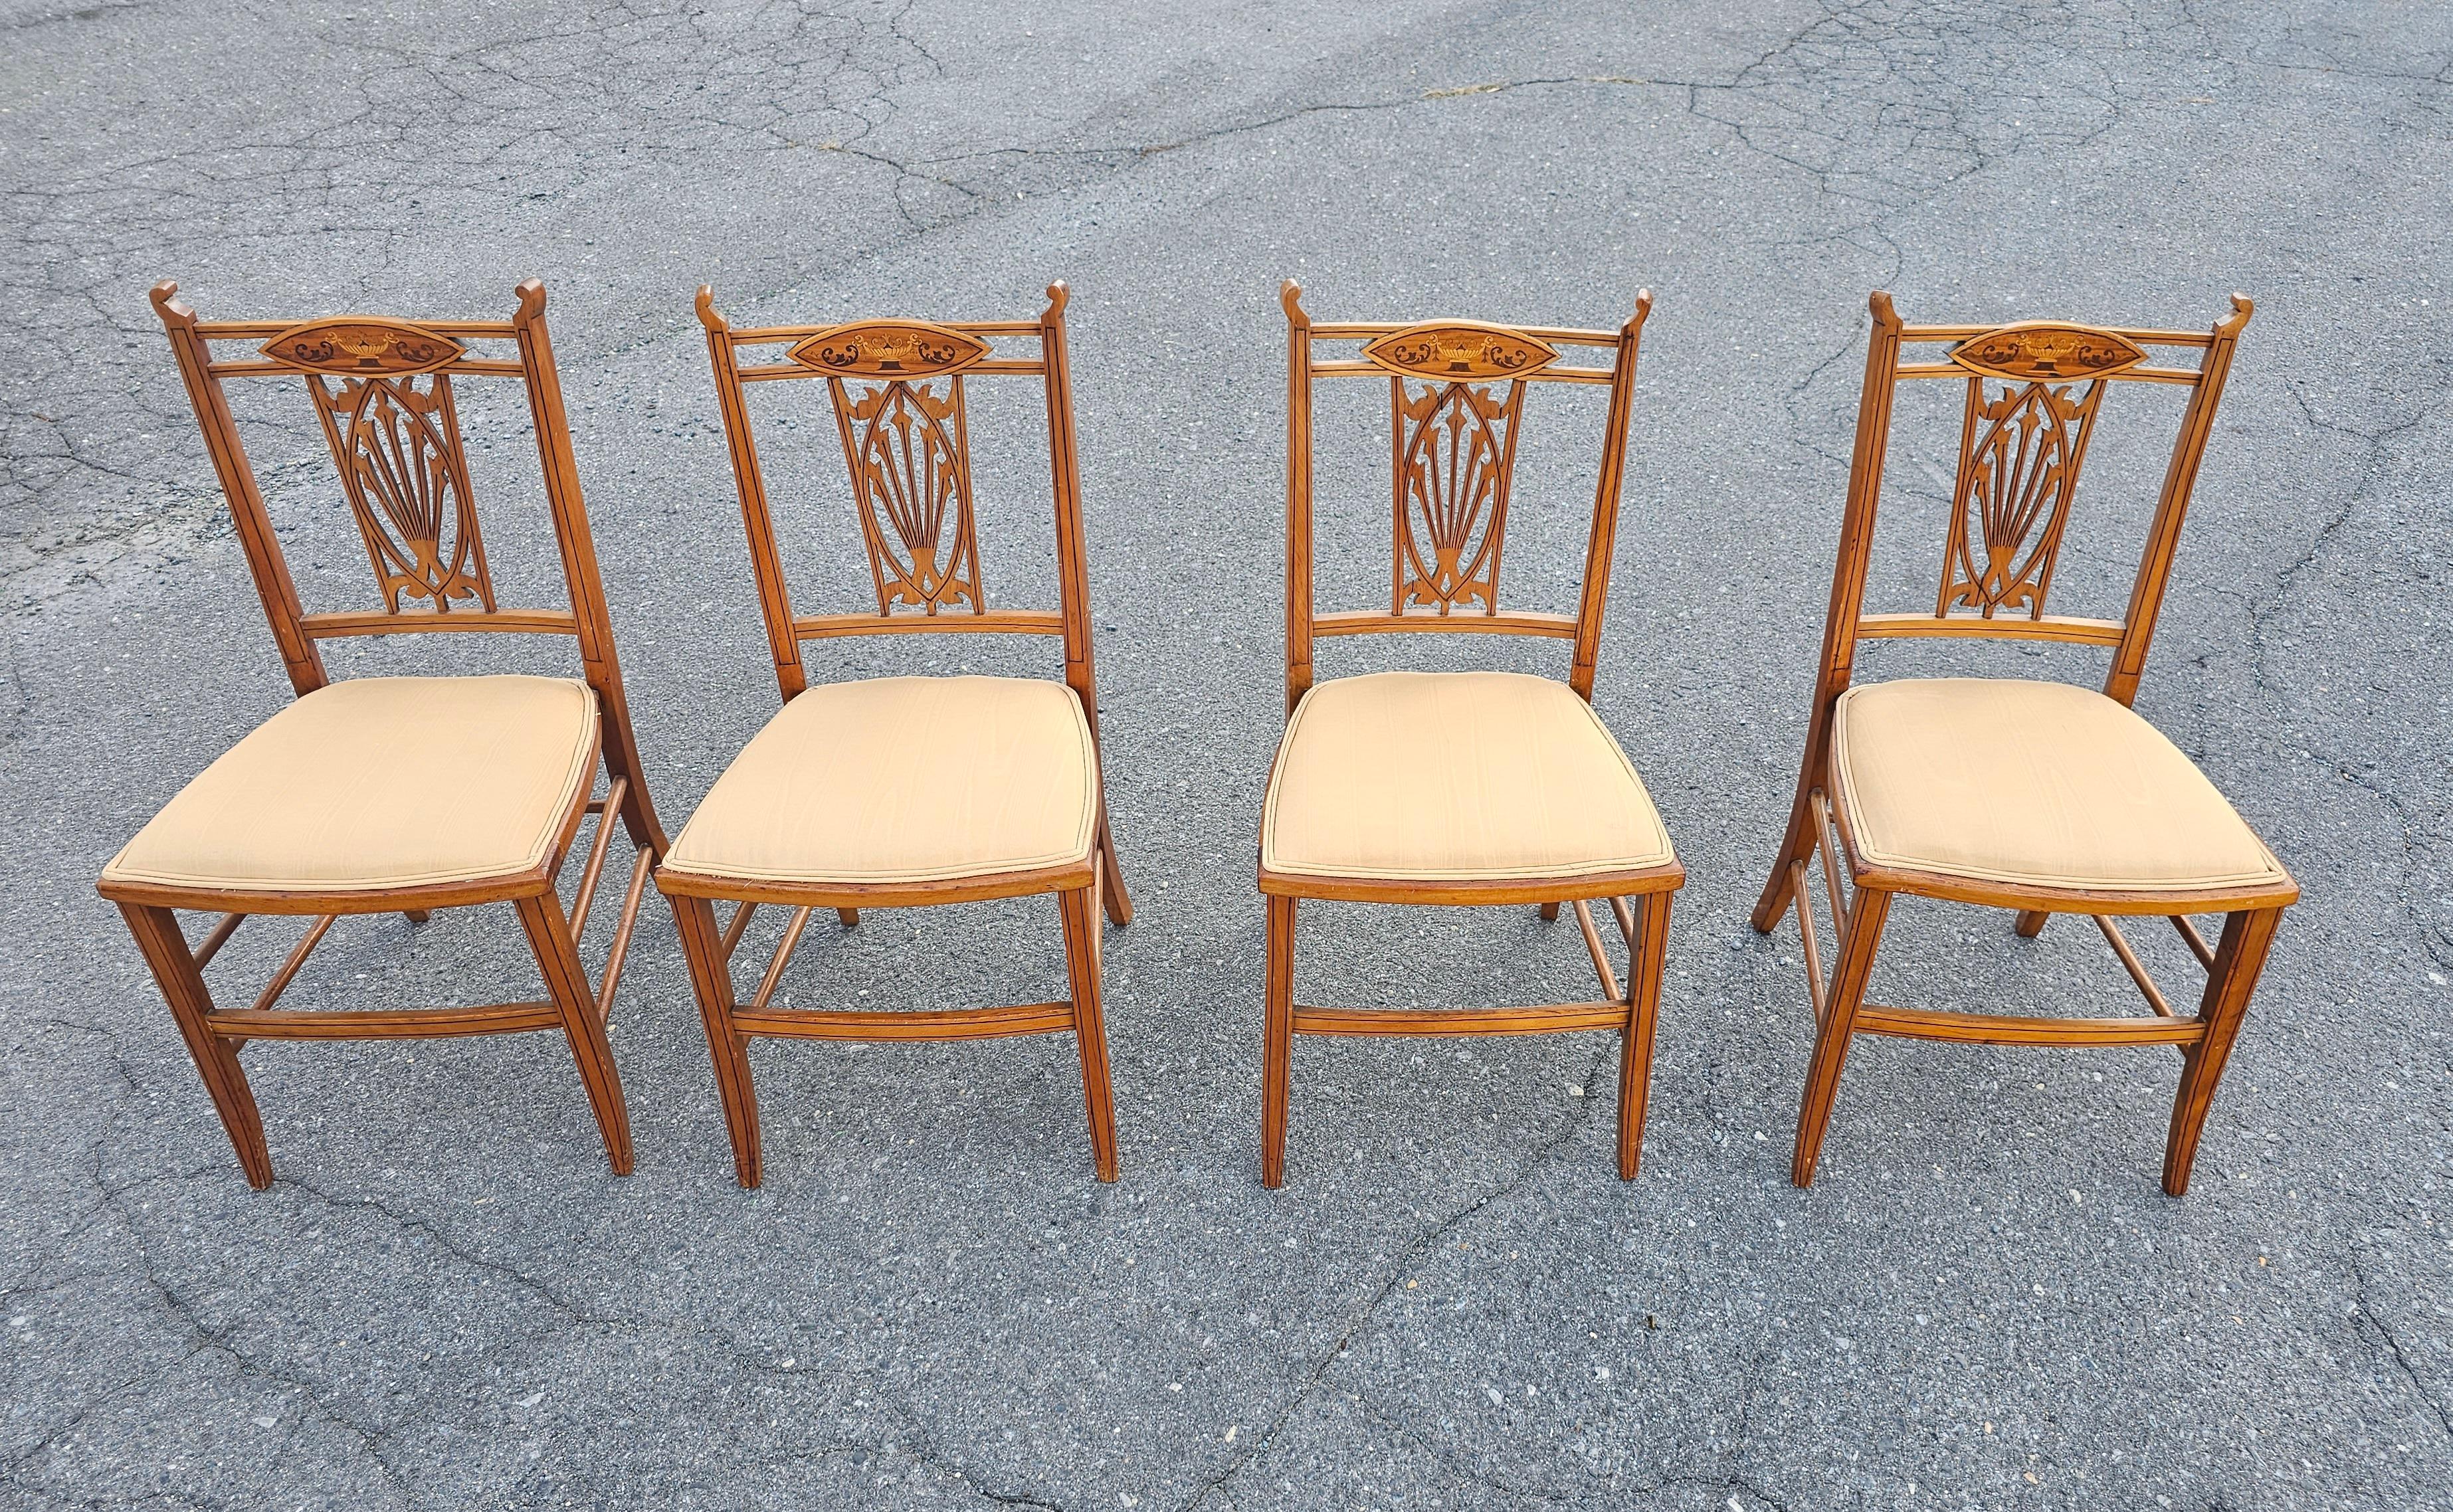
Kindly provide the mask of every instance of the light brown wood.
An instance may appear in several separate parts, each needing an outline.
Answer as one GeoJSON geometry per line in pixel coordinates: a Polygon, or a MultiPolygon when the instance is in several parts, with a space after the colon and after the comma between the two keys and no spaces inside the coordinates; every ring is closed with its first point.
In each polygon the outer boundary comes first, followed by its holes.
{"type": "Polygon", "coordinates": [[[2229,313],[2204,334],[2029,322],[1996,328],[1905,325],[1885,293],[1876,291],[1853,459],[1812,709],[1788,828],[1751,921],[1764,933],[1796,911],[1817,1032],[1803,1100],[1791,1179],[1802,1187],[1812,1181],[1850,1038],[1859,1033],[1965,1042],[2078,1046],[2170,1044],[2182,1052],[2184,1071],[2167,1148],[2164,1187],[2176,1197],[2184,1190],[2200,1127],[2281,909],[2299,896],[2292,882],[2180,891],[1989,883],[1869,863],[1856,847],[1831,751],[1833,710],[1851,680],[1855,646],[1862,640],[1917,636],[2047,640],[2111,649],[2104,693],[2127,705],[2134,697],[2197,471],[2250,302],[2236,294],[2229,313]],[[2014,910],[2018,935],[2034,939],[2056,911],[2090,915],[2155,1016],[2139,1019],[2010,1016],[1891,1007],[1863,1002],[1889,898],[1904,894],[2014,910]],[[2191,388],[2125,613],[2117,621],[2047,614],[2044,605],[2093,428],[2109,385],[2129,381],[2184,384],[2191,388]],[[1863,605],[1897,386],[1930,377],[1964,383],[1959,462],[1933,613],[1865,613],[1863,605]],[[2167,916],[2209,973],[2207,997],[2197,1017],[2179,1017],[2114,919],[2133,915],[2167,916]],[[1812,852],[1820,852],[1839,942],[1831,980],[1825,981],[1806,879],[1812,852]],[[2209,952],[2184,915],[2193,910],[2226,912],[2225,950],[2209,952]],[[2203,351],[2197,369],[2154,366],[2149,349],[2162,346],[2203,351]],[[1903,346],[1946,345],[1946,361],[1901,362],[1903,346]]]}
{"type": "MultiPolygon", "coordinates": [[[[1312,324],[1291,278],[1280,289],[1288,329],[1286,707],[1289,715],[1313,684],[1316,638],[1412,632],[1520,635],[1572,643],[1566,680],[1578,696],[1590,701],[1613,554],[1641,330],[1652,306],[1649,290],[1639,291],[1632,316],[1616,332],[1504,326],[1472,321],[1312,324]],[[1502,610],[1500,598],[1510,487],[1530,384],[1604,382],[1611,388],[1576,614],[1502,610]],[[1313,392],[1317,380],[1368,377],[1389,386],[1390,568],[1386,609],[1316,612],[1313,601],[1313,392]],[[1608,347],[1614,363],[1606,369],[1562,366],[1559,347],[1608,347]],[[1359,357],[1316,359],[1317,342],[1363,342],[1359,357]]],[[[1677,863],[1607,874],[1424,881],[1406,877],[1329,879],[1259,871],[1258,884],[1268,906],[1263,1052],[1262,1181],[1269,1188],[1283,1184],[1294,1035],[1513,1035],[1612,1028],[1622,1034],[1620,1169],[1630,1180],[1638,1168],[1669,898],[1685,878],[1677,863]],[[1546,921],[1571,905],[1605,997],[1595,1003],[1434,1010],[1323,1007],[1293,1001],[1294,919],[1301,899],[1446,905],[1538,905],[1546,921]],[[1590,901],[1607,898],[1630,957],[1625,990],[1608,958],[1590,901]]]]}
{"type": "Polygon", "coordinates": [[[2163,1181],[2164,1190],[2174,1198],[2185,1195],[2206,1116],[2282,917],[2281,907],[2233,912],[2227,915],[2196,1022],[2204,1026],[2204,1037],[2186,1051],[2170,1125],[2163,1181]]]}
{"type": "Polygon", "coordinates": [[[121,906],[190,1049],[251,1185],[269,1185],[272,1173],[260,1119],[234,1053],[247,1040],[374,1038],[566,1030],[616,1173],[631,1168],[628,1120],[604,1027],[652,860],[667,844],[644,783],[544,316],[545,289],[533,279],[518,286],[509,321],[411,322],[362,315],[301,322],[202,322],[167,282],[151,291],[292,688],[302,696],[327,685],[319,640],[448,631],[570,636],[599,712],[588,760],[606,770],[607,798],[578,793],[545,865],[514,873],[436,885],[361,889],[226,889],[110,883],[99,889],[121,906]],[[331,1012],[274,1008],[338,917],[396,911],[420,924],[436,908],[509,904],[518,911],[547,984],[549,1001],[468,1008],[331,1012]],[[374,579],[378,609],[306,612],[234,419],[225,381],[267,376],[302,382],[319,423],[374,579]],[[461,432],[456,382],[501,378],[524,382],[568,608],[506,608],[497,604],[461,432]],[[215,1011],[200,973],[248,915],[312,915],[315,921],[248,1010],[215,1011]],[[639,853],[600,988],[591,990],[575,953],[617,812],[639,853]],[[575,912],[567,917],[553,890],[560,864],[587,813],[601,816],[575,912]],[[223,915],[195,953],[189,952],[172,909],[209,909],[223,915]],[[215,360],[212,348],[238,342],[255,348],[249,359],[215,360]],[[483,355],[480,347],[512,348],[517,359],[483,355]]]}
{"type": "MultiPolygon", "coordinates": [[[[1097,757],[1099,725],[1086,547],[1064,314],[1070,294],[1059,282],[1038,320],[956,323],[871,319],[829,326],[732,327],[704,286],[697,297],[779,692],[787,703],[809,686],[804,641],[938,632],[1054,635],[1063,642],[1063,679],[1083,708],[1097,757]],[[790,600],[775,524],[745,393],[747,383],[814,379],[826,385],[869,568],[876,612],[798,615],[790,600]],[[1060,605],[1055,610],[991,607],[973,506],[967,384],[1007,377],[1039,377],[1045,395],[1060,605]],[[998,356],[999,341],[1035,339],[1034,358],[998,356]]],[[[938,882],[877,885],[765,884],[659,867],[656,883],[676,908],[743,1186],[764,1181],[757,1107],[746,1046],[754,1036],[835,1040],[957,1040],[1069,1031],[1080,1052],[1095,1171],[1102,1182],[1117,1179],[1118,1162],[1099,984],[1098,908],[1120,926],[1132,917],[1108,823],[1102,777],[1092,851],[1082,862],[938,882]],[[864,907],[911,907],[1053,893],[1069,964],[1067,1003],[880,1013],[775,1007],[772,1001],[814,908],[831,907],[848,928],[864,907]],[[758,905],[793,908],[781,943],[746,1006],[736,1000],[729,963],[758,905]],[[712,901],[736,905],[728,925],[717,928],[712,901]]]]}

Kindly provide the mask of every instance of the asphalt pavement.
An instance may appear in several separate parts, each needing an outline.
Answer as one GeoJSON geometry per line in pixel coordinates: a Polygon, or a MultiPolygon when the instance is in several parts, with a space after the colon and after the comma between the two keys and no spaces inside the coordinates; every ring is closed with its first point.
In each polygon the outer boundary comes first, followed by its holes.
{"type": "MultiPolygon", "coordinates": [[[[0,782],[0,1504],[29,1508],[591,1507],[1474,1508],[2398,1508],[2453,1505],[2452,828],[2448,809],[2453,10],[2396,3],[1390,4],[1367,7],[427,3],[196,6],[1,6],[0,782]],[[639,1145],[636,1175],[614,1179],[559,1039],[257,1045],[247,1052],[279,1181],[248,1189],[171,1021],[94,875],[147,815],[289,694],[146,290],[168,276],[206,317],[506,317],[526,276],[542,276],[652,794],[674,827],[776,705],[692,289],[741,322],[1028,318],[1067,280],[1111,807],[1138,917],[1106,943],[1122,1183],[1093,1181],[1071,1044],[1061,1037],[934,1046],[760,1045],[768,1184],[740,1191],[670,915],[650,899],[611,1029],[639,1145]],[[2157,1186],[2174,1057],[1861,1041],[1812,1191],[1786,1181],[1810,1026],[1795,937],[1747,928],[1797,772],[1875,287],[1911,321],[2208,326],[2236,289],[2255,299],[2138,705],[2226,791],[2301,882],[2181,1202],[2157,1186]],[[1615,1180],[1612,1038],[1299,1043],[1287,1185],[1258,1184],[1263,910],[1252,882],[1259,804],[1281,717],[1285,276],[1319,320],[1446,316],[1608,328],[1653,288],[1596,706],[1649,783],[1690,876],[1673,920],[1643,1177],[1615,1180]]],[[[1301,927],[1300,996],[1382,1005],[1554,1001],[1591,990],[1575,927],[1533,913],[1311,905],[1301,927]]],[[[815,925],[785,988],[800,1005],[960,1005],[1063,995],[1057,913],[1046,898],[815,925]]],[[[2002,913],[1933,905],[1895,912],[1877,996],[1984,1011],[2141,1011],[2102,938],[2072,919],[2023,943],[2002,913]]],[[[289,991],[300,1006],[497,1002],[534,981],[509,910],[345,922],[289,991]]],[[[2118,614],[2174,410],[2163,390],[2107,406],[2054,607],[2118,614]]],[[[1528,416],[1505,592],[1527,608],[1571,604],[1599,412],[1546,392],[1528,416]]],[[[365,565],[301,395],[254,394],[255,453],[310,602],[369,607],[365,565]]],[[[1367,396],[1322,409],[1323,607],[1367,607],[1386,585],[1386,411],[1367,396]]],[[[975,433],[990,600],[1027,607],[1053,594],[1035,417],[986,405],[975,433]]],[[[811,611],[867,592],[831,426],[811,408],[764,437],[811,611]]],[[[1930,605],[1956,412],[1904,404],[1878,592],[1930,605]]],[[[508,597],[549,587],[530,448],[509,399],[468,404],[489,547],[508,597]]],[[[1055,671],[1047,646],[974,639],[811,647],[813,672],[1055,671]]],[[[1329,644],[1322,676],[1406,665],[1565,669],[1556,647],[1329,644]]],[[[556,647],[349,643],[335,671],[573,666],[556,647]]],[[[1966,668],[2097,680],[2096,653],[1924,647],[1868,658],[1871,676],[1966,668]]],[[[252,993],[290,936],[245,930],[212,970],[224,995],[252,993]]],[[[2171,937],[2138,935],[2174,991],[2193,968],[2171,937]]]]}

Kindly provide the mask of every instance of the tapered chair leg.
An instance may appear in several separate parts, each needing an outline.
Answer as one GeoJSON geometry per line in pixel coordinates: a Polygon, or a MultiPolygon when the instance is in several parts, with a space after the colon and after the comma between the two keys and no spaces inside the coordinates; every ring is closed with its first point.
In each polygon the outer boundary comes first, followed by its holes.
{"type": "Polygon", "coordinates": [[[2281,918],[2281,908],[2230,913],[2226,918],[2198,1016],[2206,1028],[2205,1038],[2184,1051],[2184,1064],[2171,1120],[2164,1175],[2164,1189],[2175,1198],[2185,1194],[2204,1121],[2281,918]]]}
{"type": "Polygon", "coordinates": [[[2036,939],[2043,931],[2050,916],[2047,912],[2040,910],[2027,910],[2019,913],[2014,925],[2015,932],[2020,938],[2036,939]]]}
{"type": "Polygon", "coordinates": [[[172,909],[121,903],[120,909],[137,942],[174,1017],[251,1187],[262,1190],[272,1184],[272,1172],[259,1114],[234,1047],[208,1025],[211,1001],[172,909]]]}
{"type": "Polygon", "coordinates": [[[1128,925],[1133,917],[1133,908],[1122,876],[1106,810],[1104,793],[1102,793],[1097,847],[1099,854],[1105,909],[1109,920],[1118,926],[1128,925]]]}
{"type": "Polygon", "coordinates": [[[1618,1146],[1621,1180],[1632,1180],[1639,1174],[1658,1007],[1665,967],[1671,892],[1660,891],[1643,896],[1637,903],[1638,921],[1628,985],[1629,1019],[1623,1036],[1620,1072],[1618,1146]]]}
{"type": "Polygon", "coordinates": [[[704,898],[669,896],[701,1010],[718,1089],[731,1141],[739,1184],[746,1188],[757,1188],[763,1181],[763,1160],[757,1105],[745,1036],[734,1027],[734,986],[711,904],[704,898]]]}
{"type": "Polygon", "coordinates": [[[607,1034],[558,897],[549,891],[514,903],[543,974],[548,994],[557,1007],[607,1147],[609,1164],[616,1175],[628,1175],[633,1167],[633,1149],[626,1104],[607,1034]]]}
{"type": "Polygon", "coordinates": [[[1098,1180],[1114,1183],[1120,1172],[1102,1000],[1098,886],[1095,882],[1089,886],[1058,894],[1067,953],[1075,1032],[1081,1063],[1086,1107],[1098,1180]]]}
{"type": "Polygon", "coordinates": [[[1267,897],[1263,1096],[1262,1160],[1264,1187],[1275,1188],[1283,1184],[1290,1084],[1293,1005],[1292,992],[1296,900],[1288,897],[1267,897]]]}
{"type": "Polygon", "coordinates": [[[1757,934],[1771,934],[1786,912],[1791,902],[1790,868],[1797,863],[1810,859],[1815,845],[1809,809],[1810,792],[1802,783],[1792,806],[1792,814],[1767,882],[1750,915],[1750,923],[1757,934]]]}
{"type": "Polygon", "coordinates": [[[1853,1035],[1854,1020],[1863,998],[1890,901],[1890,894],[1863,885],[1857,888],[1845,940],[1840,943],[1838,957],[1803,1095],[1792,1166],[1792,1184],[1802,1188],[1811,1185],[1840,1078],[1853,1035]]]}

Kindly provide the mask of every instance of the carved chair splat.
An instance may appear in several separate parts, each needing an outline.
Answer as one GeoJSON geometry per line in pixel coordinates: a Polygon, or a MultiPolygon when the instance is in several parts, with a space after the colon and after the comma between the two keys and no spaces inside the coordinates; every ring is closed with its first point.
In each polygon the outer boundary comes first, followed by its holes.
{"type": "Polygon", "coordinates": [[[1492,1035],[1609,1029],[1622,1034],[1618,1144],[1621,1178],[1637,1175],[1671,898],[1685,876],[1639,777],[1589,706],[1611,568],[1640,334],[1652,302],[1647,289],[1618,330],[1514,328],[1465,321],[1313,324],[1291,279],[1281,289],[1288,328],[1286,727],[1264,811],[1259,886],[1267,903],[1262,1163],[1264,1185],[1282,1184],[1295,1035],[1492,1035]],[[1425,905],[1537,905],[1549,920],[1569,903],[1602,986],[1599,1001],[1501,1008],[1414,1010],[1324,1007],[1296,1003],[1293,981],[1297,904],[1304,898],[1425,905]],[[1520,427],[1530,388],[1542,384],[1605,385],[1609,394],[1577,613],[1504,610],[1500,577],[1520,427]],[[1391,587],[1387,610],[1315,612],[1313,586],[1313,390],[1318,380],[1349,376],[1386,381],[1390,390],[1391,587]],[[1572,649],[1566,683],[1511,674],[1382,674],[1315,683],[1313,645],[1321,637],[1424,631],[1505,634],[1568,641],[1572,649]],[[1450,770],[1456,743],[1440,726],[1460,718],[1477,725],[1498,754],[1487,771],[1450,770]],[[1515,802],[1532,789],[1558,794],[1578,812],[1548,831],[1515,802]],[[1622,985],[1589,903],[1605,897],[1629,964],[1622,985]],[[1534,777],[1526,753],[1544,744],[1570,758],[1534,777]],[[1572,347],[1608,351],[1606,367],[1567,362],[1572,347]],[[1362,344],[1352,356],[1316,356],[1320,343],[1362,344]],[[1463,795],[1448,804],[1409,805],[1408,795],[1463,795]],[[1498,847],[1461,841],[1471,832],[1506,836],[1498,847]]]}
{"type": "Polygon", "coordinates": [[[2184,1195],[2206,1112],[2283,908],[2299,897],[2291,878],[2189,760],[2131,711],[2207,438],[2251,303],[2242,295],[2208,331],[2120,329],[2038,320],[1996,328],[1905,325],[1886,293],[1876,290],[1851,473],[1804,760],[1786,832],[1751,922],[1763,933],[1795,911],[1817,1032],[1802,1099],[1791,1180],[1810,1184],[1849,1044],[1855,1035],[2063,1045],[2173,1044],[2183,1059],[2162,1180],[2170,1196],[2184,1195]],[[1902,894],[2013,909],[2017,935],[2033,939],[2055,911],[2089,914],[2152,1012],[2148,1018],[2025,1017],[1889,1007],[1864,1001],[1890,902],[1902,894]],[[2093,430],[2113,387],[2135,382],[2189,389],[2123,618],[2107,620],[2051,613],[2045,604],[2093,430]],[[1934,612],[1866,612],[1865,588],[1895,397],[1901,384],[1928,379],[1964,382],[1967,393],[1934,612]],[[2101,695],[2066,685],[1984,678],[1851,683],[1860,641],[1902,637],[2043,640],[2105,647],[2112,655],[2101,695]],[[2197,1014],[2179,1016],[2115,921],[2123,915],[2166,916],[2207,976],[2197,1014]],[[1808,864],[1819,857],[1830,916],[1834,962],[1825,979],[1808,864]],[[2188,915],[2225,914],[2221,942],[2209,948],[2188,915]],[[2041,782],[1998,760],[2004,749],[2053,777],[2041,782]],[[2195,368],[2155,358],[2154,348],[2201,353],[2195,368]],[[1904,362],[1903,347],[1942,347],[1940,358],[1904,362]]]}
{"type": "Polygon", "coordinates": [[[629,1125],[606,1028],[650,868],[667,845],[644,781],[545,321],[545,288],[527,280],[509,321],[413,322],[357,314],[303,322],[203,322],[167,281],[151,291],[296,699],[180,793],[105,867],[98,891],[119,905],[176,1020],[251,1186],[271,1184],[269,1150],[238,1053],[250,1040],[483,1035],[560,1028],[568,1038],[615,1173],[633,1164],[629,1125]],[[342,917],[397,910],[420,924],[436,908],[508,903],[517,910],[545,985],[543,999],[469,1007],[339,1012],[276,1006],[315,948],[342,917]],[[240,434],[225,384],[249,377],[294,378],[305,385],[374,576],[379,609],[309,613],[302,603],[240,434]],[[523,381],[569,607],[507,610],[496,603],[454,395],[455,380],[523,381]],[[329,679],[318,647],[325,639],[438,631],[569,635],[577,644],[583,675],[573,682],[524,677],[329,679]],[[259,914],[309,915],[313,921],[249,1008],[217,1008],[202,972],[247,919],[259,914]],[[591,987],[577,950],[619,816],[636,853],[599,983],[591,987]],[[572,909],[566,914],[555,885],[584,820],[597,820],[572,909]],[[191,947],[177,911],[208,910],[221,917],[191,947]],[[589,796],[601,767],[607,791],[589,796]]]}
{"type": "Polygon", "coordinates": [[[716,784],[656,876],[678,913],[742,1185],[761,1185],[764,1161],[748,1044],[757,1036],[865,1041],[956,1040],[1069,1031],[1077,1041],[1097,1178],[1114,1182],[1118,1164],[1100,990],[1099,911],[1121,926],[1132,914],[1110,836],[1100,761],[1087,574],[1064,319],[1067,288],[1056,283],[1038,320],[951,324],[875,319],[824,327],[735,328],[715,309],[711,288],[697,294],[783,709],[716,784]],[[780,1006],[776,993],[814,909],[831,907],[848,927],[865,906],[912,906],[1054,892],[1068,967],[1067,1001],[976,1008],[854,1012],[780,1006]],[[876,604],[875,612],[798,615],[790,598],[748,404],[749,385],[821,380],[835,420],[876,604]],[[982,571],[970,468],[967,385],[1012,375],[1044,380],[1061,607],[1053,610],[991,608],[982,571]],[[811,686],[802,642],[915,632],[1022,633],[1060,638],[1063,684],[1032,679],[897,678],[811,686]],[[739,1001],[730,964],[757,907],[768,903],[794,910],[749,1002],[739,1001]],[[968,785],[975,823],[961,831],[911,815],[937,812],[926,800],[942,785],[968,785]],[[967,763],[962,753],[993,739],[1005,759],[967,763]],[[1032,356],[1000,354],[999,342],[1036,341],[1032,356]],[[733,905],[720,926],[715,903],[733,905]]]}

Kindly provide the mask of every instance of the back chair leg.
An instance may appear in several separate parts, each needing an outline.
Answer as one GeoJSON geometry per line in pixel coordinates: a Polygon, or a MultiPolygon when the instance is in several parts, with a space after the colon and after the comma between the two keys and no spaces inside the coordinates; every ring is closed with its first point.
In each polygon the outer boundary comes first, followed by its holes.
{"type": "Polygon", "coordinates": [[[411,925],[421,925],[427,923],[430,917],[430,911],[423,909],[410,909],[404,912],[405,919],[411,925]]]}
{"type": "Polygon", "coordinates": [[[1098,1180],[1114,1183],[1120,1174],[1102,1003],[1097,884],[1057,895],[1067,952],[1075,1033],[1081,1063],[1086,1105],[1098,1180]]]}
{"type": "Polygon", "coordinates": [[[545,982],[548,994],[558,1009],[608,1150],[609,1164],[615,1175],[628,1175],[633,1167],[632,1141],[623,1092],[606,1032],[559,898],[548,891],[514,901],[545,982]]]}
{"type": "Polygon", "coordinates": [[[1562,905],[1558,901],[1542,903],[1539,906],[1540,916],[1546,922],[1555,922],[1560,916],[1562,905]]]}
{"type": "Polygon", "coordinates": [[[2163,1184],[2171,1197],[2185,1195],[2204,1120],[2283,913],[2280,908],[2229,913],[2223,930],[2198,1016],[2206,1028],[2205,1038],[2184,1050],[2184,1064],[2170,1124],[2163,1184]]]}
{"type": "Polygon", "coordinates": [[[1804,1090],[1792,1167],[1792,1184],[1802,1188],[1811,1185],[1840,1078],[1853,1034],[1854,1020],[1864,996],[1890,901],[1889,893],[1863,885],[1857,890],[1845,939],[1839,945],[1838,959],[1804,1090]]]}
{"type": "Polygon", "coordinates": [[[1290,1084],[1293,1010],[1292,996],[1296,900],[1289,897],[1267,897],[1262,1146],[1263,1184],[1273,1189],[1283,1184],[1290,1084]]]}
{"type": "Polygon", "coordinates": [[[1619,1169],[1622,1180],[1632,1180],[1639,1174],[1659,1000],[1665,970],[1671,892],[1659,890],[1638,900],[1638,923],[1628,984],[1629,1018],[1623,1035],[1619,1093],[1619,1169]]]}
{"type": "Polygon", "coordinates": [[[739,1185],[756,1189],[763,1182],[763,1160],[757,1106],[748,1053],[748,1040],[734,1025],[735,998],[728,961],[710,901],[701,898],[669,896],[708,1041],[715,1077],[732,1145],[739,1185]]]}
{"type": "Polygon", "coordinates": [[[858,909],[850,907],[840,907],[836,909],[840,925],[846,927],[857,926],[860,919],[858,909]]]}
{"type": "Polygon", "coordinates": [[[1118,926],[1129,925],[1134,911],[1123,879],[1106,810],[1105,797],[1102,793],[1097,843],[1105,907],[1109,920],[1118,926]]]}
{"type": "Polygon", "coordinates": [[[122,903],[119,906],[170,1008],[251,1187],[265,1189],[273,1182],[269,1157],[258,1112],[234,1047],[209,1025],[206,1016],[212,1010],[210,997],[172,909],[122,903]]]}
{"type": "Polygon", "coordinates": [[[2042,933],[2050,916],[2043,910],[2028,910],[2018,913],[2014,927],[2017,935],[2024,939],[2035,939],[2042,933]]]}
{"type": "Polygon", "coordinates": [[[1787,911],[1791,901],[1790,869],[1796,863],[1811,861],[1815,841],[1809,810],[1810,789],[1801,782],[1785,836],[1765,885],[1750,916],[1751,926],[1760,934],[1771,934],[1787,911]]]}

